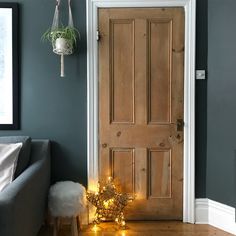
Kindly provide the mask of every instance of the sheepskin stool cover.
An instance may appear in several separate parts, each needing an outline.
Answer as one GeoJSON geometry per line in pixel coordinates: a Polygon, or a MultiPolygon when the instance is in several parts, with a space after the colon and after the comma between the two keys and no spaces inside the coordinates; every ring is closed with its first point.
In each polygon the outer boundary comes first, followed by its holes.
{"type": "Polygon", "coordinates": [[[50,187],[49,194],[48,205],[50,213],[53,218],[53,236],[57,236],[60,228],[60,218],[64,218],[67,217],[71,218],[71,230],[72,236],[78,236],[78,226],[81,230],[80,214],[86,211],[86,190],[81,184],[70,181],[65,181],[63,182],[58,182],[50,187]]]}
{"type": "Polygon", "coordinates": [[[70,217],[77,216],[81,213],[83,213],[86,209],[86,192],[85,188],[81,184],[70,181],[66,181],[62,182],[58,182],[50,187],[49,194],[49,210],[52,216],[55,217],[70,217]]]}

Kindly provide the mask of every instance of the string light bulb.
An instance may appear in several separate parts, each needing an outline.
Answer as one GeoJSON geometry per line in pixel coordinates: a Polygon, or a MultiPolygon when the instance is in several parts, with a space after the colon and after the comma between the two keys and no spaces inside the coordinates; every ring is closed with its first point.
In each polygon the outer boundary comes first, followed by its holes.
{"type": "Polygon", "coordinates": [[[97,229],[97,224],[94,224],[93,228],[91,229],[95,232],[97,232],[98,228],[97,229]]]}

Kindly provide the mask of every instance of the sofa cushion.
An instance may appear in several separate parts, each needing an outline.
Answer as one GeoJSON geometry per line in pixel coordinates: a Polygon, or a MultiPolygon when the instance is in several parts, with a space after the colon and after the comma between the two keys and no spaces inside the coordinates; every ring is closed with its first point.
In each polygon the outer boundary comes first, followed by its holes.
{"type": "Polygon", "coordinates": [[[13,181],[16,168],[17,164],[18,156],[22,146],[22,143],[16,143],[12,144],[0,144],[0,192],[9,184],[13,181]]]}
{"type": "Polygon", "coordinates": [[[0,137],[0,143],[6,144],[11,143],[22,143],[22,147],[20,151],[17,163],[17,165],[15,173],[14,178],[16,178],[28,167],[30,159],[31,143],[31,138],[27,136],[8,136],[4,137],[0,137]]]}

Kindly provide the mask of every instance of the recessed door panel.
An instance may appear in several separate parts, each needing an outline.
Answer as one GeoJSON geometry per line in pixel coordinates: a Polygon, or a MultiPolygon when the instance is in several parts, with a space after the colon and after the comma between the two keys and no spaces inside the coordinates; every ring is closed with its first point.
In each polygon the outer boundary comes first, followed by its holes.
{"type": "Polygon", "coordinates": [[[148,101],[149,123],[169,123],[170,119],[171,109],[171,70],[172,30],[172,19],[153,19],[148,22],[148,64],[149,68],[148,81],[148,101]]]}
{"type": "Polygon", "coordinates": [[[110,150],[110,164],[111,174],[114,179],[118,181],[117,185],[118,184],[121,191],[131,194],[134,194],[134,149],[130,149],[122,148],[124,149],[118,148],[114,148],[110,150]]]}
{"type": "Polygon", "coordinates": [[[111,99],[110,97],[111,105],[111,119],[112,123],[133,123],[134,119],[134,20],[112,20],[110,23],[110,64],[111,62],[110,71],[110,81],[111,89],[110,87],[111,99]]]}
{"type": "Polygon", "coordinates": [[[148,165],[149,169],[148,174],[148,178],[149,198],[171,198],[171,150],[149,149],[148,154],[148,165]]]}

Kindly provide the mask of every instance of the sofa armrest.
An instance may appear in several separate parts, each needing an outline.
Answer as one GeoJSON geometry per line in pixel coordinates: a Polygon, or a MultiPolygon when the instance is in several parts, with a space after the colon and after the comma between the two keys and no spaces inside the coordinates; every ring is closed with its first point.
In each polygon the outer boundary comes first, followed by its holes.
{"type": "Polygon", "coordinates": [[[31,163],[28,168],[9,185],[0,193],[0,236],[33,236],[37,234],[43,220],[47,201],[48,190],[50,185],[50,145],[49,141],[32,141],[31,158],[31,163]]]}

